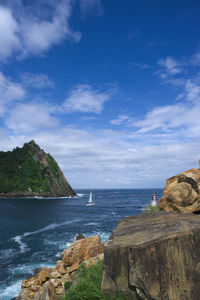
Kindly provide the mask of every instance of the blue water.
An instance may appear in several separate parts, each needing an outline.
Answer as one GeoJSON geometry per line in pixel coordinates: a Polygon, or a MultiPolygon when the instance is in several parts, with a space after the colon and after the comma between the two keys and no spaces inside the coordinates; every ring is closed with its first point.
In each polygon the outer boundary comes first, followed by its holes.
{"type": "Polygon", "coordinates": [[[22,280],[32,276],[34,269],[44,266],[55,267],[56,261],[60,259],[61,252],[73,242],[77,233],[81,232],[87,237],[94,235],[100,235],[103,241],[106,241],[114,228],[121,219],[128,216],[140,214],[143,208],[150,203],[153,192],[156,193],[157,199],[162,196],[162,189],[135,189],[131,190],[93,190],[95,206],[87,207],[86,205],[89,195],[89,190],[76,190],[79,196],[74,198],[38,199],[12,199],[0,198],[0,300],[9,300],[17,295],[20,289],[22,280]]]}

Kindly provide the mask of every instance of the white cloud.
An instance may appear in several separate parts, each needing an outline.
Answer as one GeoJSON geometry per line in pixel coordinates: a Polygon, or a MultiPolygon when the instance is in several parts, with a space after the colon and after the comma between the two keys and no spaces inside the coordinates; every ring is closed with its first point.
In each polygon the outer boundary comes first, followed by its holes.
{"type": "Polygon", "coordinates": [[[54,110],[54,108],[47,104],[33,103],[24,103],[16,106],[11,110],[5,122],[6,126],[10,129],[13,130],[18,133],[22,133],[33,132],[39,130],[41,130],[47,128],[55,128],[59,123],[57,119],[51,116],[51,114],[54,110]]]}
{"type": "Polygon", "coordinates": [[[5,143],[1,144],[1,149],[4,144],[4,150],[9,150],[17,145],[21,146],[26,142],[33,138],[44,150],[51,153],[56,159],[60,165],[69,181],[73,187],[85,188],[90,187],[96,188],[105,187],[130,187],[134,188],[151,187],[164,187],[166,178],[192,167],[196,167],[199,153],[199,146],[193,142],[186,143],[174,142],[161,143],[157,146],[148,141],[136,142],[135,140],[127,139],[128,133],[124,132],[119,133],[110,131],[106,136],[105,132],[97,131],[89,131],[63,127],[63,128],[48,130],[39,130],[35,134],[19,135],[15,137],[10,135],[5,138],[5,143]]]}
{"type": "Polygon", "coordinates": [[[117,118],[118,119],[114,119],[109,122],[113,125],[119,125],[123,124],[128,125],[131,123],[133,123],[133,118],[128,115],[124,114],[120,114],[117,118]]]}
{"type": "Polygon", "coordinates": [[[192,80],[187,80],[185,85],[186,93],[187,100],[196,102],[200,102],[200,84],[198,84],[198,85],[191,81],[192,80]]]}
{"type": "Polygon", "coordinates": [[[161,77],[162,78],[164,79],[170,76],[173,76],[181,72],[181,67],[179,63],[175,60],[170,57],[167,57],[167,58],[159,60],[158,63],[160,65],[164,68],[159,72],[161,77]]]}
{"type": "Polygon", "coordinates": [[[111,95],[110,92],[104,92],[104,93],[97,90],[94,90],[90,85],[86,84],[82,84],[78,85],[74,88],[66,99],[64,105],[63,104],[64,109],[68,112],[92,112],[98,114],[103,110],[103,106],[106,101],[110,100],[111,95]]]}
{"type": "Polygon", "coordinates": [[[24,73],[20,76],[23,83],[25,85],[29,87],[33,87],[37,89],[49,88],[54,87],[54,82],[45,74],[40,74],[24,73]]]}
{"type": "Polygon", "coordinates": [[[23,99],[26,93],[25,89],[20,84],[13,82],[10,79],[6,78],[0,71],[0,116],[2,116],[5,112],[7,108],[11,104],[16,101],[23,99]]]}
{"type": "Polygon", "coordinates": [[[17,33],[19,30],[19,25],[14,18],[11,11],[7,8],[6,8],[1,5],[0,6],[0,54],[0,58],[4,58],[10,56],[12,53],[20,48],[20,42],[17,33]]]}
{"type": "Polygon", "coordinates": [[[72,30],[69,26],[68,22],[71,14],[71,6],[69,1],[64,1],[56,5],[55,10],[52,15],[51,20],[45,21],[39,19],[35,21],[34,20],[30,22],[26,19],[23,20],[21,24],[22,39],[25,46],[24,52],[26,56],[27,53],[42,53],[48,50],[52,46],[60,43],[63,39],[67,39],[71,40],[75,42],[79,42],[81,34],[72,30]]]}
{"type": "MultiPolygon", "coordinates": [[[[65,39],[67,39],[78,43],[81,37],[80,33],[70,28],[69,21],[71,14],[71,0],[63,0],[61,1],[45,3],[41,6],[41,10],[37,9],[34,10],[34,4],[24,7],[18,3],[19,7],[16,8],[15,2],[9,7],[0,6],[0,37],[1,41],[0,46],[0,57],[5,60],[15,52],[22,57],[32,54],[43,54],[53,46],[58,44],[65,39]]],[[[35,6],[38,3],[37,0],[35,6]]]]}

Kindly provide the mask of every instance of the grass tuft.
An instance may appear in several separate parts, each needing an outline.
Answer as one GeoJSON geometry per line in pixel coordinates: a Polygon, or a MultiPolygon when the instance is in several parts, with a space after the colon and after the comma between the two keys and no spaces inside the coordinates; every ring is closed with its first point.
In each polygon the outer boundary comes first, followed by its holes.
{"type": "Polygon", "coordinates": [[[86,268],[85,264],[81,264],[77,272],[77,276],[78,284],[75,286],[71,286],[67,293],[63,299],[64,300],[125,300],[129,299],[125,294],[121,292],[117,292],[115,296],[113,298],[109,295],[101,295],[101,285],[103,269],[103,260],[98,262],[94,265],[88,268],[86,268]]]}

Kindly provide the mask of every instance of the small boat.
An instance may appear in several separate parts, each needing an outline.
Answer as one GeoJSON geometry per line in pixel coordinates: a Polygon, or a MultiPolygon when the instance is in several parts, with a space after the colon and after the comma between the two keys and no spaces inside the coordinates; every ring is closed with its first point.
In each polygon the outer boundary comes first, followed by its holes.
{"type": "Polygon", "coordinates": [[[94,203],[92,197],[93,199],[92,192],[90,192],[90,194],[88,202],[86,205],[87,206],[92,206],[96,204],[94,203]]]}

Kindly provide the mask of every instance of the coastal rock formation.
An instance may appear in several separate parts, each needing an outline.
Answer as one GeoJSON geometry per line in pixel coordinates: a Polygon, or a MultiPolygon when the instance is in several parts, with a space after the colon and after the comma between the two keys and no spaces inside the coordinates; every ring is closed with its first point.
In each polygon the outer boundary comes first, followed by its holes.
{"type": "Polygon", "coordinates": [[[163,197],[159,201],[159,207],[165,211],[189,213],[196,212],[196,213],[200,212],[200,169],[191,169],[172,177],[167,179],[163,197]]]}
{"type": "Polygon", "coordinates": [[[62,253],[62,260],[58,261],[55,268],[43,268],[32,277],[23,281],[21,291],[16,299],[17,300],[58,300],[66,293],[64,289],[64,284],[66,281],[73,280],[76,272],[80,264],[83,262],[88,266],[95,264],[99,260],[103,259],[103,255],[104,247],[99,236],[93,236],[95,237],[86,238],[76,241],[68,248],[62,253]]]}
{"type": "Polygon", "coordinates": [[[14,149],[12,152],[0,152],[0,197],[32,197],[37,196],[48,197],[71,196],[75,196],[76,194],[67,181],[63,173],[54,159],[51,155],[46,153],[32,140],[28,143],[25,143],[23,147],[14,149]]]}
{"type": "Polygon", "coordinates": [[[200,219],[198,215],[190,214],[179,214],[163,212],[147,213],[138,216],[128,217],[119,222],[118,226],[113,232],[104,250],[104,268],[102,284],[102,292],[114,293],[117,289],[132,293],[131,299],[160,300],[176,300],[180,299],[185,300],[199,300],[200,290],[200,224],[200,219]]]}

